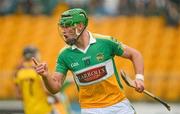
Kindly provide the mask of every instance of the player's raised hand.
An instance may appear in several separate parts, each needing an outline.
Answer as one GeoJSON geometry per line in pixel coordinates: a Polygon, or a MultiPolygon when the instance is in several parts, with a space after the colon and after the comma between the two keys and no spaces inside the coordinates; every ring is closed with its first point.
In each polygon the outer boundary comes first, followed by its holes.
{"type": "Polygon", "coordinates": [[[48,75],[48,68],[46,63],[39,63],[33,56],[32,58],[33,63],[34,61],[35,66],[34,67],[37,73],[42,76],[45,77],[49,76],[48,75]]]}

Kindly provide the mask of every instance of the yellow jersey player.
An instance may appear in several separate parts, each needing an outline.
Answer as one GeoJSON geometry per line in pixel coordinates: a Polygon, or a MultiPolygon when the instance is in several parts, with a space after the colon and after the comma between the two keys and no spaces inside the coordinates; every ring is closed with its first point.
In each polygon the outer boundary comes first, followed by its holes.
{"type": "Polygon", "coordinates": [[[52,110],[51,104],[48,103],[48,96],[46,92],[45,93],[45,88],[43,88],[41,79],[35,71],[32,66],[32,64],[30,60],[31,57],[35,57],[38,58],[38,51],[35,47],[29,46],[23,50],[23,61],[16,74],[15,81],[17,86],[18,93],[17,91],[18,96],[22,96],[23,103],[24,109],[25,114],[50,114],[50,113],[52,110]]]}
{"type": "Polygon", "coordinates": [[[123,91],[123,87],[120,81],[116,68],[114,58],[115,56],[119,56],[131,60],[136,74],[136,78],[133,82],[135,83],[137,92],[141,92],[144,90],[143,73],[144,67],[143,63],[143,59],[140,53],[136,50],[119,42],[110,36],[106,36],[92,33],[87,30],[88,18],[86,13],[83,9],[75,8],[63,12],[59,21],[59,26],[61,30],[64,37],[64,41],[70,46],[66,46],[60,53],[57,59],[56,65],[56,69],[55,73],[51,74],[48,72],[48,68],[46,63],[40,63],[36,65],[35,69],[37,73],[41,75],[46,86],[48,90],[52,93],[57,93],[62,86],[66,76],[68,69],[74,74],[74,79],[77,85],[79,93],[79,100],[82,114],[135,114],[135,111],[131,104],[126,97],[123,91]]]}

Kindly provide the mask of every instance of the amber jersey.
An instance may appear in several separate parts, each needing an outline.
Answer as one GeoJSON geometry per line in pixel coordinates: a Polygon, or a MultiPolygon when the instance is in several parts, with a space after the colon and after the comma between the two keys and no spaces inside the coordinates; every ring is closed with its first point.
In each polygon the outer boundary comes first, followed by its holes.
{"type": "Polygon", "coordinates": [[[47,99],[47,95],[45,91],[43,85],[42,87],[42,82],[40,76],[35,72],[33,68],[27,67],[29,68],[22,68],[17,72],[15,81],[21,89],[23,101],[25,114],[49,114],[51,112],[52,108],[50,104],[48,103],[47,99]]]}
{"type": "Polygon", "coordinates": [[[81,108],[94,108],[110,106],[123,100],[125,97],[123,90],[114,61],[114,57],[115,55],[120,56],[123,54],[123,45],[111,37],[109,36],[105,36],[96,34],[92,34],[89,32],[90,36],[90,40],[89,44],[85,50],[82,50],[78,48],[74,45],[69,47],[64,48],[60,53],[58,57],[56,67],[56,71],[62,73],[65,75],[69,69],[74,75],[74,78],[78,88],[79,92],[79,97],[81,108]]]}

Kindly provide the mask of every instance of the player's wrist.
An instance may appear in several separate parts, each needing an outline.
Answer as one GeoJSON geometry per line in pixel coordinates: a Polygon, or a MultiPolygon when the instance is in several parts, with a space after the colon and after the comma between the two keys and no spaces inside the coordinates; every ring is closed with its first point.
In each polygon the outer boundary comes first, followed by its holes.
{"type": "Polygon", "coordinates": [[[48,78],[49,76],[49,72],[45,72],[47,73],[42,74],[43,79],[44,78],[48,78]]]}
{"type": "Polygon", "coordinates": [[[144,81],[144,75],[142,74],[136,74],[135,76],[137,80],[140,80],[144,81]]]}

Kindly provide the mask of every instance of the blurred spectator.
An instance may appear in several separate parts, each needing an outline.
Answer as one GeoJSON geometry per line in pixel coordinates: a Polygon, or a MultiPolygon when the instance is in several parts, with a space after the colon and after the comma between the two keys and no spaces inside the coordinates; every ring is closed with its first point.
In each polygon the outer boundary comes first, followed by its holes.
{"type": "Polygon", "coordinates": [[[24,13],[31,14],[32,12],[32,4],[33,6],[32,0],[18,0],[18,10],[24,13]]]}
{"type": "Polygon", "coordinates": [[[63,0],[65,1],[59,0],[0,0],[0,15],[4,15],[9,14],[16,12],[16,10],[27,14],[38,15],[40,14],[51,15],[57,5],[63,2],[67,3],[70,9],[71,8],[77,8],[75,7],[81,8],[85,10],[90,14],[95,15],[109,16],[128,15],[142,15],[146,16],[157,15],[163,15],[165,18],[168,25],[170,25],[174,26],[178,25],[180,16],[180,0],[113,0],[113,3],[112,0],[63,0]]]}
{"type": "Polygon", "coordinates": [[[167,0],[166,4],[167,3],[166,5],[165,14],[166,21],[168,25],[173,26],[178,26],[178,25],[180,21],[180,12],[178,12],[178,10],[179,4],[177,3],[180,3],[175,0],[171,0],[169,1],[167,0]]]}
{"type": "Polygon", "coordinates": [[[84,9],[87,11],[88,11],[88,7],[89,7],[90,0],[65,0],[65,1],[69,6],[71,8],[78,8],[76,7],[84,9]]]}
{"type": "Polygon", "coordinates": [[[107,16],[108,15],[114,16],[118,14],[119,5],[120,1],[118,0],[112,0],[114,1],[110,0],[104,0],[104,5],[103,3],[104,10],[107,16]]]}
{"type": "Polygon", "coordinates": [[[40,14],[51,15],[51,14],[53,11],[58,2],[58,0],[19,0],[19,9],[28,14],[33,14],[35,15],[40,14]]]}
{"type": "Polygon", "coordinates": [[[135,3],[135,8],[136,14],[140,14],[143,15],[144,14],[147,7],[148,2],[150,1],[148,0],[136,0],[134,1],[135,3]]]}
{"type": "Polygon", "coordinates": [[[43,7],[43,14],[50,15],[51,15],[56,6],[58,2],[58,0],[41,0],[43,7]]]}
{"type": "Polygon", "coordinates": [[[2,15],[11,14],[15,12],[17,8],[18,0],[0,0],[0,15],[2,15]]]}
{"type": "Polygon", "coordinates": [[[96,15],[103,15],[105,13],[103,8],[103,4],[104,0],[91,0],[88,7],[90,8],[88,8],[89,10],[87,11],[91,14],[96,15]]]}
{"type": "Polygon", "coordinates": [[[69,6],[71,8],[81,8],[85,10],[89,13],[95,15],[102,15],[111,16],[118,15],[119,0],[112,0],[114,1],[110,0],[66,0],[66,2],[69,6]]]}
{"type": "Polygon", "coordinates": [[[3,15],[14,13],[18,10],[18,12],[23,12],[23,13],[36,15],[39,14],[51,15],[51,14],[56,6],[58,2],[58,0],[0,0],[0,14],[3,15]]]}
{"type": "Polygon", "coordinates": [[[130,1],[131,0],[120,0],[119,5],[119,15],[129,15],[130,13],[129,9],[132,9],[132,5],[130,1]]]}

